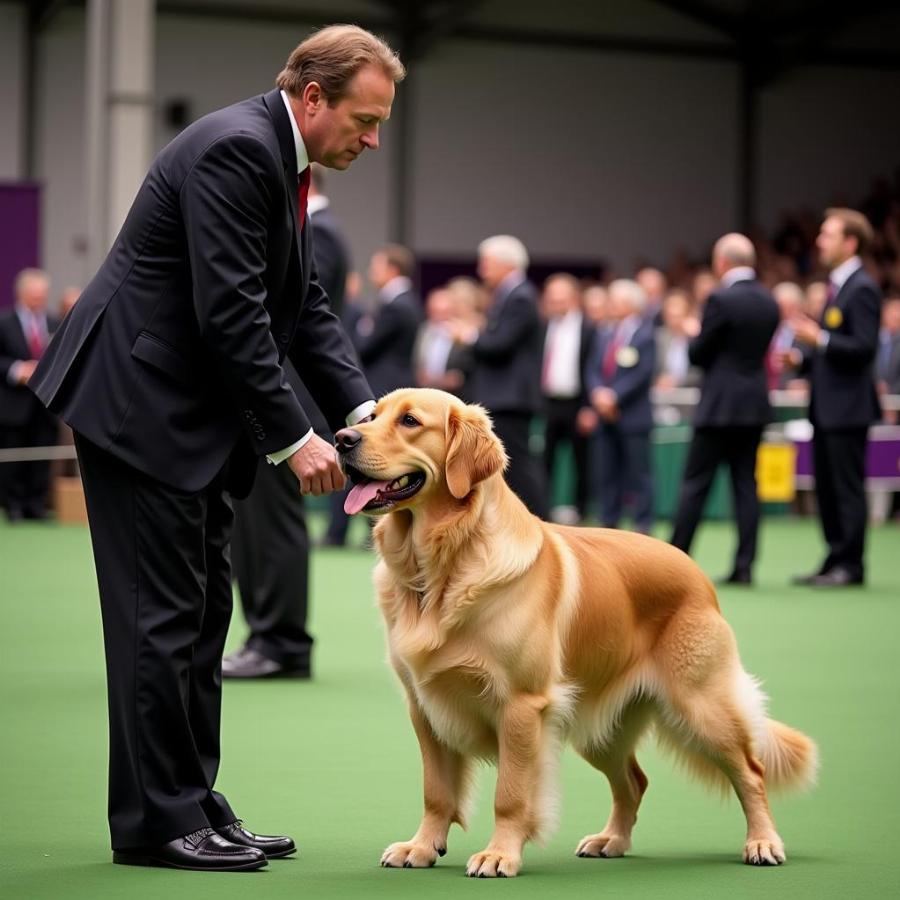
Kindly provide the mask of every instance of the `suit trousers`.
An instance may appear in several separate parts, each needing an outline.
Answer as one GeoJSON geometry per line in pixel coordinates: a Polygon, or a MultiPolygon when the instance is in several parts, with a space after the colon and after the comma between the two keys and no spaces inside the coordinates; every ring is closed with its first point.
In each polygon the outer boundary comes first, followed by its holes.
{"type": "Polygon", "coordinates": [[[575,472],[575,505],[581,518],[585,516],[588,498],[588,438],[579,433],[576,426],[577,415],[581,404],[578,398],[566,399],[546,398],[545,403],[545,414],[546,418],[545,433],[544,460],[548,489],[551,484],[555,462],[562,446],[567,443],[571,446],[574,460],[575,472]]]}
{"type": "Polygon", "coordinates": [[[532,417],[531,413],[491,412],[494,431],[502,442],[509,458],[509,464],[505,473],[507,483],[525,504],[529,511],[545,520],[549,517],[546,477],[542,464],[531,451],[529,442],[532,417]]]}
{"type": "Polygon", "coordinates": [[[625,432],[616,425],[602,424],[597,435],[599,505],[601,524],[605,527],[617,528],[626,506],[630,507],[635,529],[644,533],[649,533],[653,523],[653,483],[650,454],[651,448],[649,432],[625,432]]]}
{"type": "Polygon", "coordinates": [[[286,463],[274,466],[264,462],[260,466],[252,491],[246,499],[235,502],[235,525],[232,543],[233,569],[238,584],[243,612],[249,628],[248,646],[288,668],[309,668],[313,640],[307,631],[309,564],[309,540],[303,500],[297,479],[286,463]]]}
{"type": "Polygon", "coordinates": [[[837,567],[845,568],[853,577],[864,578],[864,548],[867,517],[867,507],[865,491],[865,459],[868,429],[826,430],[815,426],[813,438],[813,459],[815,479],[815,491],[823,531],[829,550],[821,571],[826,572],[837,567]]]}
{"type": "Polygon", "coordinates": [[[719,466],[724,463],[729,467],[738,534],[738,543],[733,568],[734,572],[750,572],[756,555],[757,537],[760,514],[755,472],[758,446],[762,435],[762,425],[743,426],[700,427],[695,429],[685,467],[671,543],[689,554],[695,532],[701,519],[706,499],[719,466]]]}
{"type": "Polygon", "coordinates": [[[82,473],[99,588],[106,659],[109,717],[109,821],[113,850],[160,844],[205,826],[222,827],[237,818],[222,795],[213,790],[220,757],[221,661],[232,608],[229,545],[233,514],[221,472],[206,489],[190,494],[155,481],[76,434],[75,440],[82,473]]]}

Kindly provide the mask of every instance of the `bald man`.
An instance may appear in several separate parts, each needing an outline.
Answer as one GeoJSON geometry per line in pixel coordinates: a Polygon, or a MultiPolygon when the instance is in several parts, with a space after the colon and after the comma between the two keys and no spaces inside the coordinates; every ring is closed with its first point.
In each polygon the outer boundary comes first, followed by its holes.
{"type": "Polygon", "coordinates": [[[756,454],[764,426],[771,418],[764,358],[779,321],[779,308],[772,295],[756,280],[754,247],[746,236],[734,233],[723,236],[713,248],[712,269],[720,283],[707,300],[700,332],[689,344],[689,360],[704,371],[701,395],[694,417],[694,433],[687,459],[671,543],[688,553],[711,485],[720,463],[729,465],[738,531],[738,545],[731,574],[722,583],[752,585],[752,567],[755,559],[759,514],[755,474],[756,454]]]}

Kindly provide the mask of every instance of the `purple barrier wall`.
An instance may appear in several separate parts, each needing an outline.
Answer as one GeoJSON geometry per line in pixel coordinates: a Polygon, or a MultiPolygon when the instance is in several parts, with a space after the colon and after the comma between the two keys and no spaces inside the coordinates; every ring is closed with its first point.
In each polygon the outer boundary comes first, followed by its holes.
{"type": "Polygon", "coordinates": [[[0,183],[0,311],[13,305],[13,282],[16,275],[22,268],[40,266],[39,242],[40,185],[24,183],[0,183]]]}

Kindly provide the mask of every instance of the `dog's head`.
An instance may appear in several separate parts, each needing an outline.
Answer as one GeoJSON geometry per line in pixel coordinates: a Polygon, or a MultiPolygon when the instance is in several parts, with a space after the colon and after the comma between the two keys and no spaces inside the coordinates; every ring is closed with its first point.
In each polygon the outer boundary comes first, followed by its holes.
{"type": "Polygon", "coordinates": [[[345,502],[345,510],[351,514],[361,512],[376,516],[401,508],[415,508],[430,498],[449,497],[461,502],[476,485],[503,470],[507,460],[502,444],[493,432],[487,413],[479,406],[467,405],[448,393],[430,389],[400,389],[384,396],[378,402],[373,420],[337,432],[336,443],[342,468],[353,486],[345,502]]]}

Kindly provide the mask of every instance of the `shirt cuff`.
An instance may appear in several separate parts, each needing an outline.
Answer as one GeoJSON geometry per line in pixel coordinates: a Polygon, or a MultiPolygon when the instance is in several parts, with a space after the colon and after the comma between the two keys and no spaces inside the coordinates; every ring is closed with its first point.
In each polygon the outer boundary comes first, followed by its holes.
{"type": "Polygon", "coordinates": [[[348,427],[356,424],[373,413],[376,405],[375,400],[369,400],[361,404],[349,413],[345,420],[348,427]]]}
{"type": "Polygon", "coordinates": [[[270,464],[277,465],[284,461],[304,446],[310,440],[314,433],[312,427],[306,434],[293,444],[281,450],[267,455],[267,459],[270,464]]]}
{"type": "Polygon", "coordinates": [[[19,385],[19,376],[21,367],[24,361],[18,360],[11,364],[7,372],[7,381],[10,385],[17,386],[19,385]]]}
{"type": "Polygon", "coordinates": [[[817,347],[823,351],[827,349],[830,339],[830,332],[823,330],[819,332],[817,340],[817,347]]]}

